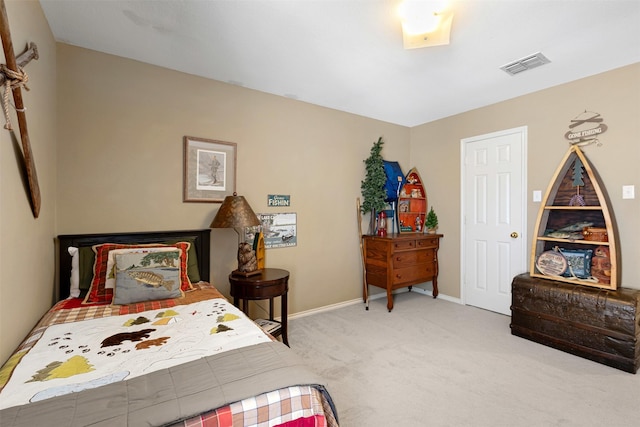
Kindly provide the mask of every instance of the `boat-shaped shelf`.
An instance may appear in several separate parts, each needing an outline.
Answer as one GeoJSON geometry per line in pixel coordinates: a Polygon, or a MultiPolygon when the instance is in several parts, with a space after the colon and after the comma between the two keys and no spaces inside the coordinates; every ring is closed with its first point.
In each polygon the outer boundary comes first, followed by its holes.
{"type": "Polygon", "coordinates": [[[426,217],[427,201],[427,195],[421,178],[416,168],[412,168],[407,174],[405,178],[405,182],[400,191],[398,199],[398,210],[397,214],[400,233],[423,232],[426,217]]]}
{"type": "Polygon", "coordinates": [[[542,201],[534,232],[530,271],[531,276],[588,286],[615,290],[619,286],[617,242],[617,232],[606,192],[595,170],[578,146],[574,145],[570,148],[557,170],[542,201]]]}

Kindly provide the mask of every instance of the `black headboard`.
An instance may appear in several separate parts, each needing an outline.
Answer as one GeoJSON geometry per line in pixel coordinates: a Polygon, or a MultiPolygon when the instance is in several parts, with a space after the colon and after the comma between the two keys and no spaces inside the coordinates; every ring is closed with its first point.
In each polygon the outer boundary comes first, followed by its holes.
{"type": "Polygon", "coordinates": [[[142,244],[159,243],[169,240],[177,240],[186,239],[193,240],[197,255],[201,280],[209,282],[210,276],[210,235],[211,229],[202,229],[198,230],[165,231],[151,232],[135,232],[92,234],[58,235],[58,258],[59,296],[60,300],[67,298],[70,293],[70,281],[72,256],[68,253],[68,246],[81,247],[91,246],[104,243],[112,243],[131,244],[138,243],[142,244]]]}

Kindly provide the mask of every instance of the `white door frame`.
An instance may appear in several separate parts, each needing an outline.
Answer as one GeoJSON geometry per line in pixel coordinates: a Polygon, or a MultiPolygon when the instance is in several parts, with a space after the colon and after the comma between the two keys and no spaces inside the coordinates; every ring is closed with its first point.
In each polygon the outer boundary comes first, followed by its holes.
{"type": "Polygon", "coordinates": [[[522,150],[521,175],[522,189],[521,193],[522,215],[521,220],[523,224],[520,237],[522,259],[520,261],[522,268],[522,272],[526,272],[528,267],[528,252],[527,247],[528,237],[527,232],[528,228],[527,217],[527,196],[528,186],[527,182],[528,144],[528,126],[522,126],[514,128],[461,139],[460,144],[460,159],[461,181],[460,201],[461,205],[460,216],[460,285],[460,295],[461,303],[466,305],[465,286],[465,245],[466,239],[465,216],[465,202],[466,198],[465,177],[466,169],[465,165],[466,151],[468,144],[475,141],[487,139],[515,133],[522,133],[522,150]]]}

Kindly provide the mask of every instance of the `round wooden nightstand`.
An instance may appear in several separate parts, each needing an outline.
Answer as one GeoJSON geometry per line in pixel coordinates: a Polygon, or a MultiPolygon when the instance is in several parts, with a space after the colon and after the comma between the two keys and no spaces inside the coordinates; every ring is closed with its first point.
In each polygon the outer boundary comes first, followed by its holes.
{"type": "Polygon", "coordinates": [[[274,321],[273,310],[273,299],[276,297],[281,297],[281,315],[280,328],[270,333],[276,337],[281,335],[283,343],[288,346],[287,327],[287,299],[289,271],[281,269],[269,268],[264,268],[260,274],[246,277],[232,274],[229,276],[230,288],[230,294],[234,298],[233,302],[235,306],[239,307],[239,300],[243,300],[242,309],[244,313],[248,315],[248,301],[269,299],[269,320],[274,321]]]}

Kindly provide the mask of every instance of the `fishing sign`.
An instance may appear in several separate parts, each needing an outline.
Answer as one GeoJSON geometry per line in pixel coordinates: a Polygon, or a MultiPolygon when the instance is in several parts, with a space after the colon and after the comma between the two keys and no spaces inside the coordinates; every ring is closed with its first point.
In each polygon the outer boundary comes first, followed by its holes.
{"type": "Polygon", "coordinates": [[[607,125],[603,123],[603,119],[599,113],[592,112],[586,111],[570,121],[569,131],[565,133],[565,138],[569,141],[571,145],[585,146],[594,143],[601,145],[597,137],[608,129],[607,125]]]}

